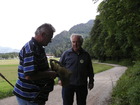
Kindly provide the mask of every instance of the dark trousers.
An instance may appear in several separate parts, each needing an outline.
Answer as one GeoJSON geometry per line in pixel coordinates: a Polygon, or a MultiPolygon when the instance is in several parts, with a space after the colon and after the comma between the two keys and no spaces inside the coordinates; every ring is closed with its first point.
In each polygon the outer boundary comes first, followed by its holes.
{"type": "Polygon", "coordinates": [[[80,86],[70,85],[66,87],[63,87],[62,90],[62,95],[63,101],[63,105],[73,105],[74,97],[74,93],[76,93],[76,95],[77,105],[86,105],[86,100],[88,92],[87,87],[87,85],[80,86]]]}

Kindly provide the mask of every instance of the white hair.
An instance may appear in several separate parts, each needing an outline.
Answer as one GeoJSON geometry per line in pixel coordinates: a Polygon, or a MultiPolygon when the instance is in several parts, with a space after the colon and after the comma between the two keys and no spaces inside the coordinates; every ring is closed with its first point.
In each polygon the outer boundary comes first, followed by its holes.
{"type": "Polygon", "coordinates": [[[36,32],[35,30],[35,35],[39,35],[43,33],[50,32],[52,33],[55,32],[55,28],[50,24],[49,23],[45,23],[43,24],[37,28],[36,32]]]}
{"type": "Polygon", "coordinates": [[[72,35],[71,33],[70,40],[72,43],[72,39],[75,35],[76,36],[80,37],[80,40],[83,44],[83,35],[74,33],[72,35]]]}

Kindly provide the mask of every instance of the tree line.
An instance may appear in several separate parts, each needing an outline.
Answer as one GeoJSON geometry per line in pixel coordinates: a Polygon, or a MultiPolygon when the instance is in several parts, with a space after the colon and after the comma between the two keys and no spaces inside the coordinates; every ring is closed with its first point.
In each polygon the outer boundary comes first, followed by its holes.
{"type": "Polygon", "coordinates": [[[112,60],[119,61],[123,59],[126,59],[132,61],[139,60],[140,58],[140,12],[140,1],[138,0],[103,0],[100,4],[98,8],[99,15],[97,15],[95,21],[94,20],[94,25],[91,30],[90,35],[86,40],[84,44],[84,48],[89,52],[92,57],[101,60],[99,61],[112,60]]]}
{"type": "Polygon", "coordinates": [[[9,59],[18,58],[18,53],[14,52],[10,53],[0,53],[0,59],[9,59]]]}

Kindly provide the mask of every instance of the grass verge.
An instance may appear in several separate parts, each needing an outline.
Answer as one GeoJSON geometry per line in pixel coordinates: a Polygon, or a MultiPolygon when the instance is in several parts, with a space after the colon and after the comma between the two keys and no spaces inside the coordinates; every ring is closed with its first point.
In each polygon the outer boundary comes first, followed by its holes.
{"type": "Polygon", "coordinates": [[[128,67],[127,71],[124,73],[117,83],[116,87],[113,90],[112,96],[111,103],[110,105],[140,105],[140,61],[136,61],[138,62],[135,62],[134,66],[128,67]]]}

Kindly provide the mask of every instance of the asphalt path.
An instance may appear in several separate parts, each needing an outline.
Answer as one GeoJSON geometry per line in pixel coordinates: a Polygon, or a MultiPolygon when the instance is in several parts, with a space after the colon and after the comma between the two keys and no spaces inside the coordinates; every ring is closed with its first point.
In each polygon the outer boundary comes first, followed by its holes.
{"type": "MultiPolygon", "coordinates": [[[[115,66],[113,68],[103,72],[95,74],[94,80],[95,78],[94,87],[93,89],[88,91],[87,101],[87,105],[108,105],[111,95],[112,90],[118,80],[127,69],[127,67],[121,66],[120,65],[108,64],[109,65],[115,66]]],[[[54,89],[51,93],[50,92],[49,99],[46,103],[46,105],[62,105],[62,101],[61,92],[62,87],[58,85],[56,85],[55,87],[54,85],[54,89]]],[[[16,99],[15,95],[14,97],[13,95],[12,97],[10,97],[3,99],[0,100],[0,105],[18,105],[16,99]]],[[[74,104],[72,105],[77,105],[76,102],[76,98],[74,98],[74,104]]]]}

